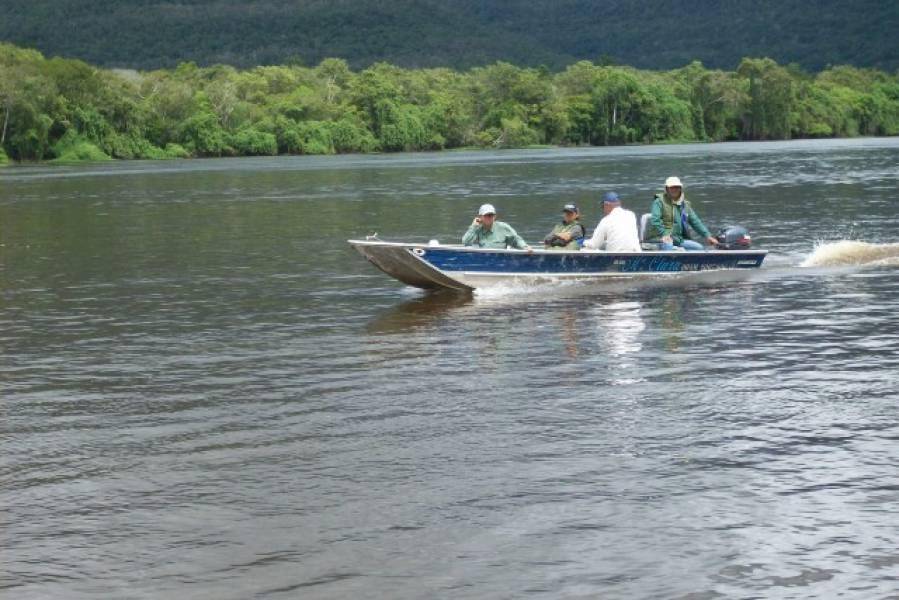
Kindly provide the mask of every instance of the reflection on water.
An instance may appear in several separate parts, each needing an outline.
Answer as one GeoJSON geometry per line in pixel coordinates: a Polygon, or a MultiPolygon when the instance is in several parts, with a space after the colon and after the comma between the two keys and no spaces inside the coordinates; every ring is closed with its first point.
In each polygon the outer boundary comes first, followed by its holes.
{"type": "Polygon", "coordinates": [[[667,292],[661,295],[662,308],[660,319],[662,334],[666,351],[670,353],[681,350],[682,338],[685,327],[685,319],[689,319],[690,306],[694,301],[691,294],[682,294],[667,292]]]}
{"type": "Polygon", "coordinates": [[[400,302],[384,310],[368,323],[367,332],[374,334],[407,333],[413,328],[432,326],[443,319],[449,318],[454,309],[473,305],[475,301],[471,295],[451,292],[423,293],[416,292],[415,296],[407,300],[400,302]]]}
{"type": "Polygon", "coordinates": [[[562,311],[560,317],[561,325],[560,330],[565,349],[566,355],[570,358],[577,358],[578,354],[578,345],[581,333],[578,326],[578,315],[575,309],[568,307],[562,311]]]}
{"type": "Polygon", "coordinates": [[[639,301],[623,301],[599,305],[593,308],[600,351],[607,353],[612,358],[608,362],[616,376],[612,381],[612,385],[625,385],[644,380],[638,372],[638,363],[632,355],[642,351],[642,336],[646,326],[641,314],[642,308],[639,301]]]}
{"type": "Polygon", "coordinates": [[[614,357],[624,357],[629,354],[640,352],[642,347],[641,340],[641,335],[646,327],[641,315],[641,304],[637,302],[628,302],[624,301],[599,305],[594,309],[596,322],[598,326],[599,341],[602,349],[614,357]]]}

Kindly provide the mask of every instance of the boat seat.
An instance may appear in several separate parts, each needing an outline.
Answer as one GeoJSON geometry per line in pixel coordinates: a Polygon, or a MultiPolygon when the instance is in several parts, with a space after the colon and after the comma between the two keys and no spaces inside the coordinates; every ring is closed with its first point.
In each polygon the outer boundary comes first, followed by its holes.
{"type": "Polygon", "coordinates": [[[651,217],[651,213],[643,213],[640,219],[639,226],[639,239],[641,243],[645,241],[645,236],[651,217]]]}
{"type": "Polygon", "coordinates": [[[642,250],[649,251],[659,250],[659,244],[655,242],[646,242],[646,235],[651,219],[651,213],[645,213],[641,215],[639,222],[639,239],[642,250]]]}

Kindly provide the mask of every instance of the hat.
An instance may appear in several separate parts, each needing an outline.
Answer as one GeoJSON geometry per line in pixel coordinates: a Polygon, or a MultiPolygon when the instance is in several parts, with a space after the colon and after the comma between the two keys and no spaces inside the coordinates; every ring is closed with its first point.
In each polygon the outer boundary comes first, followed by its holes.
{"type": "Polygon", "coordinates": [[[617,193],[613,192],[609,192],[604,196],[603,201],[606,203],[617,203],[621,201],[617,193]]]}
{"type": "Polygon", "coordinates": [[[666,188],[671,187],[683,187],[683,186],[679,178],[675,176],[666,178],[665,185],[666,188]]]}
{"type": "Polygon", "coordinates": [[[490,215],[495,215],[496,211],[495,207],[491,204],[483,204],[479,209],[478,214],[479,216],[490,215]]]}
{"type": "Polygon", "coordinates": [[[563,206],[563,212],[567,212],[578,213],[578,207],[574,204],[567,204],[563,206]]]}

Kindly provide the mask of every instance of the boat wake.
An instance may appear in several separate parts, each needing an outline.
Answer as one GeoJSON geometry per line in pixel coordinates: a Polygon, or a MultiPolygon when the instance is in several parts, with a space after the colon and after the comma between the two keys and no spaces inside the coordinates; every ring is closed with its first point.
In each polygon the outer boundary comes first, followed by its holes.
{"type": "Polygon", "coordinates": [[[475,289],[473,295],[480,300],[498,300],[502,301],[514,298],[525,298],[531,300],[543,298],[552,299],[568,293],[576,293],[583,289],[585,283],[581,282],[559,280],[561,281],[545,281],[537,283],[515,282],[505,282],[475,289]]]}
{"type": "Polygon", "coordinates": [[[852,240],[842,240],[835,242],[818,243],[814,250],[799,266],[803,267],[861,266],[899,265],[899,243],[876,244],[852,240]]]}
{"type": "Polygon", "coordinates": [[[614,295],[641,289],[723,286],[742,281],[756,282],[797,276],[797,269],[821,269],[820,273],[831,273],[833,269],[889,266],[899,266],[899,243],[870,243],[854,240],[842,240],[834,242],[819,242],[811,253],[804,255],[799,252],[773,257],[771,267],[758,270],[736,271],[709,271],[698,273],[684,273],[675,278],[662,276],[633,280],[610,280],[599,283],[569,280],[545,281],[539,282],[511,281],[476,289],[473,294],[479,303],[504,303],[522,301],[556,300],[587,295],[594,296],[614,295]]]}

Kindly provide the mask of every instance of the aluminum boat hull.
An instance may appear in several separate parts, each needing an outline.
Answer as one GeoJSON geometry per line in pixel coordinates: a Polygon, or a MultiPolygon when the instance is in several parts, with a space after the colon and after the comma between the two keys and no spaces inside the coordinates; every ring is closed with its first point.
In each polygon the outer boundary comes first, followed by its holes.
{"type": "Polygon", "coordinates": [[[406,284],[425,289],[447,289],[466,291],[501,283],[534,283],[563,280],[615,280],[678,275],[709,271],[758,269],[768,253],[764,250],[712,250],[691,252],[677,251],[646,251],[638,253],[619,253],[599,251],[581,251],[486,249],[456,245],[436,245],[368,240],[347,240],[357,251],[380,270],[406,284]]]}

